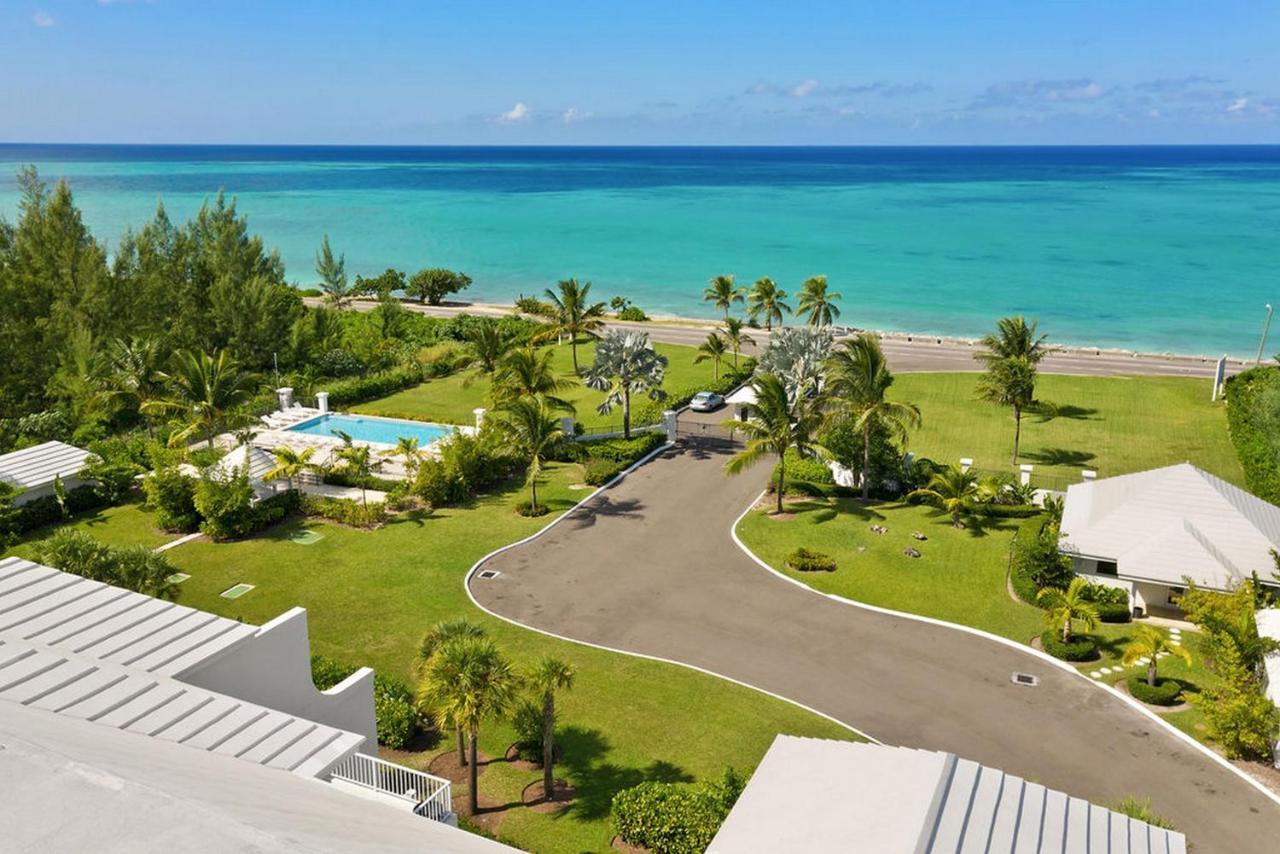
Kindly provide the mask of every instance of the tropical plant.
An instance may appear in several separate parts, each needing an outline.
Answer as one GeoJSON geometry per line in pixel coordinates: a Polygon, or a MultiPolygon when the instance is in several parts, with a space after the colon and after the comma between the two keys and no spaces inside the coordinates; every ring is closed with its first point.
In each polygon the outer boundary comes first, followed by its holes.
{"type": "Polygon", "coordinates": [[[65,527],[59,529],[51,536],[35,545],[34,559],[43,564],[93,580],[160,598],[171,600],[177,599],[178,587],[168,579],[177,571],[163,554],[140,545],[118,548],[103,544],[85,532],[75,528],[65,527]]]}
{"type": "Polygon", "coordinates": [[[555,657],[544,655],[535,663],[526,680],[541,699],[542,707],[543,793],[547,801],[553,800],[554,788],[553,768],[554,762],[555,698],[558,691],[570,689],[573,684],[575,673],[570,665],[555,657]]]}
{"type": "Polygon", "coordinates": [[[403,459],[404,468],[411,481],[414,477],[423,460],[423,452],[419,446],[419,440],[415,437],[399,437],[396,446],[389,456],[397,456],[403,459]]]}
{"type": "Polygon", "coordinates": [[[498,415],[499,426],[521,458],[527,461],[526,481],[531,489],[530,513],[535,516],[539,510],[536,488],[544,463],[554,446],[564,438],[564,433],[560,420],[544,399],[525,397],[511,401],[504,406],[498,415]]]}
{"type": "Polygon", "coordinates": [[[725,467],[726,475],[736,475],[771,455],[778,456],[776,492],[776,513],[782,513],[785,488],[785,456],[792,449],[801,457],[825,457],[828,452],[813,439],[822,422],[820,396],[799,395],[793,401],[782,379],[772,374],[758,374],[751,383],[756,400],[746,421],[731,420],[724,423],[726,429],[741,430],[747,438],[745,447],[730,458],[725,467]]]}
{"type": "MultiPolygon", "coordinates": [[[[428,664],[434,654],[446,643],[461,638],[483,638],[486,634],[484,628],[471,622],[464,617],[460,617],[437,623],[428,630],[420,641],[416,666],[416,674],[420,681],[426,677],[428,664]]],[[[438,726],[442,729],[451,724],[455,728],[459,765],[464,766],[468,765],[464,733],[461,722],[437,721],[438,726]]]]}
{"type": "Polygon", "coordinates": [[[745,289],[736,286],[735,276],[731,274],[721,274],[710,279],[708,285],[704,291],[703,299],[714,303],[715,308],[724,311],[725,319],[729,319],[729,311],[734,303],[742,303],[745,298],[745,289]]]}
{"type": "Polygon", "coordinates": [[[337,451],[338,469],[348,474],[361,490],[362,504],[367,510],[367,484],[381,467],[383,462],[374,455],[371,447],[367,445],[356,445],[351,435],[339,430],[332,431],[343,441],[343,446],[337,451]]]}
{"type": "Polygon", "coordinates": [[[757,280],[747,296],[748,314],[752,319],[758,322],[762,316],[766,330],[771,330],[774,322],[781,324],[784,313],[791,313],[791,307],[785,302],[786,292],[780,289],[772,279],[766,276],[757,280]]]}
{"type": "Polygon", "coordinates": [[[1044,588],[1037,594],[1037,600],[1045,609],[1045,621],[1051,629],[1060,630],[1063,643],[1069,643],[1072,637],[1073,625],[1078,622],[1086,631],[1094,630],[1098,622],[1098,613],[1094,604],[1086,600],[1084,592],[1089,583],[1085,578],[1077,577],[1072,579],[1066,590],[1053,587],[1044,588]]]}
{"type": "Polygon", "coordinates": [[[511,332],[494,322],[482,322],[469,329],[466,335],[466,343],[469,365],[481,374],[490,374],[494,373],[503,357],[513,348],[514,340],[511,332]]]}
{"type": "Polygon", "coordinates": [[[878,428],[882,428],[905,444],[911,429],[918,429],[922,422],[920,410],[913,404],[887,400],[886,394],[894,379],[876,336],[867,333],[861,333],[827,358],[826,390],[832,403],[846,415],[853,418],[855,427],[863,433],[863,455],[860,479],[862,499],[869,499],[871,464],[872,434],[878,428]]]}
{"type": "Polygon", "coordinates": [[[713,362],[715,380],[719,379],[721,365],[728,351],[727,341],[716,332],[711,332],[698,348],[693,363],[698,364],[709,360],[713,362]]]}
{"type": "Polygon", "coordinates": [[[1012,316],[999,319],[996,332],[985,336],[979,342],[982,350],[975,354],[974,358],[987,364],[1011,358],[1022,358],[1034,366],[1039,364],[1043,358],[1051,353],[1052,349],[1045,343],[1048,335],[1037,335],[1037,321],[1028,322],[1021,316],[1012,316]]]}
{"type": "Polygon", "coordinates": [[[498,405],[523,397],[535,397],[544,401],[550,408],[572,414],[576,413],[576,407],[561,395],[577,386],[572,380],[556,375],[554,367],[554,351],[527,347],[511,351],[502,359],[493,375],[490,388],[493,401],[498,405]]]}
{"type": "Polygon", "coordinates": [[[744,344],[755,344],[754,339],[744,331],[745,325],[741,318],[726,317],[724,324],[724,337],[726,342],[733,354],[733,364],[736,372],[738,366],[738,359],[744,344]]]}
{"type": "Polygon", "coordinates": [[[601,414],[608,414],[618,405],[622,406],[624,439],[630,438],[632,396],[642,394],[655,401],[665,400],[666,392],[660,388],[664,380],[668,358],[657,353],[650,342],[647,333],[627,330],[612,330],[597,344],[594,364],[584,373],[583,382],[588,387],[605,393],[605,397],[596,410],[601,414]]]}
{"type": "Polygon", "coordinates": [[[558,283],[558,293],[549,289],[545,291],[551,310],[549,327],[534,337],[534,341],[547,341],[568,336],[571,348],[574,373],[580,373],[576,349],[579,336],[584,336],[590,339],[599,339],[604,326],[605,306],[604,302],[590,303],[589,298],[591,282],[579,283],[571,277],[558,283]]]}
{"type": "Polygon", "coordinates": [[[154,436],[154,425],[147,413],[147,408],[152,402],[162,398],[165,386],[165,375],[162,369],[163,353],[159,338],[151,336],[135,336],[128,339],[115,339],[108,343],[106,350],[106,360],[109,372],[109,384],[107,394],[112,397],[128,399],[143,418],[149,438],[154,436]]]}
{"type": "Polygon", "coordinates": [[[516,700],[518,680],[513,668],[491,640],[484,637],[460,637],[445,642],[429,658],[424,668],[417,695],[420,706],[428,709],[451,725],[461,727],[467,735],[470,751],[469,774],[469,798],[472,815],[478,811],[478,736],[482,722],[503,714],[516,700]]]}
{"type": "Polygon", "coordinates": [[[817,275],[809,278],[803,283],[796,312],[797,317],[806,317],[808,325],[821,326],[831,325],[841,312],[832,302],[842,298],[841,294],[828,292],[828,281],[826,275],[817,275]]]}
{"type": "Polygon", "coordinates": [[[1171,643],[1168,634],[1150,625],[1141,625],[1136,628],[1132,639],[1123,650],[1122,663],[1126,668],[1138,663],[1146,664],[1146,682],[1150,687],[1157,684],[1157,663],[1160,656],[1167,654],[1178,658],[1187,664],[1191,665],[1191,655],[1182,645],[1171,643]]]}
{"type": "Polygon", "coordinates": [[[300,450],[284,445],[270,449],[276,464],[262,475],[263,480],[268,481],[285,478],[288,490],[294,490],[294,480],[305,472],[318,470],[319,466],[311,461],[315,451],[314,447],[300,450]]]}
{"type": "Polygon", "coordinates": [[[989,362],[978,383],[977,392],[979,398],[997,405],[1011,408],[1015,422],[1015,433],[1012,458],[1014,465],[1018,463],[1022,413],[1035,404],[1036,367],[1026,356],[1013,356],[989,362]]]}
{"type": "Polygon", "coordinates": [[[907,498],[914,498],[923,500],[938,507],[951,516],[953,527],[960,529],[965,527],[961,516],[979,502],[981,494],[977,475],[971,471],[965,471],[955,464],[932,473],[925,487],[909,492],[907,498]]]}
{"type": "Polygon", "coordinates": [[[470,286],[473,280],[466,274],[442,268],[427,268],[417,272],[409,279],[404,289],[406,296],[417,297],[422,304],[439,305],[447,295],[458,292],[470,286]]]}
{"type": "Polygon", "coordinates": [[[219,428],[224,425],[232,412],[250,401],[259,383],[259,376],[242,370],[224,349],[213,355],[186,350],[181,350],[173,354],[169,369],[162,374],[167,386],[166,395],[145,405],[144,410],[181,414],[187,418],[189,425],[170,434],[169,446],[178,446],[189,440],[194,433],[203,432],[210,448],[219,428]]]}
{"type": "Polygon", "coordinates": [[[316,255],[316,272],[320,279],[320,286],[326,304],[334,309],[341,310],[351,305],[355,294],[349,283],[345,267],[345,255],[340,255],[335,259],[327,233],[323,238],[321,246],[316,255]]]}

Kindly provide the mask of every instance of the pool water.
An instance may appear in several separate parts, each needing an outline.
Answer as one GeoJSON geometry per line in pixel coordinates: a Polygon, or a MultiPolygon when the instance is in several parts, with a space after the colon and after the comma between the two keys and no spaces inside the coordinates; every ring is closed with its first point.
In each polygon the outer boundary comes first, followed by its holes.
{"type": "Polygon", "coordinates": [[[289,427],[288,431],[335,438],[337,431],[345,432],[358,441],[394,445],[402,438],[416,438],[422,448],[452,433],[453,427],[434,423],[332,413],[328,413],[289,427]]]}

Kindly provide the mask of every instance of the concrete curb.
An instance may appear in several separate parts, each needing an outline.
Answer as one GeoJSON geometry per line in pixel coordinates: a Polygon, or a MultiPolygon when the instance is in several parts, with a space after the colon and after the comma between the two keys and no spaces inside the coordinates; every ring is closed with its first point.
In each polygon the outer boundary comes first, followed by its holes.
{"type": "Polygon", "coordinates": [[[1004,645],[1074,675],[1092,687],[1109,692],[1180,740],[1204,754],[1248,783],[1280,807],[1280,796],[1262,783],[1189,735],[1178,729],[1125,693],[1092,679],[1069,664],[1031,647],[989,632],[960,624],[872,605],[833,594],[824,593],[778,571],[760,558],[739,539],[737,529],[741,522],[767,494],[767,490],[761,492],[732,524],[730,531],[733,541],[741,551],[759,566],[771,574],[812,594],[850,606],[873,612],[959,631],[1004,645]]]}

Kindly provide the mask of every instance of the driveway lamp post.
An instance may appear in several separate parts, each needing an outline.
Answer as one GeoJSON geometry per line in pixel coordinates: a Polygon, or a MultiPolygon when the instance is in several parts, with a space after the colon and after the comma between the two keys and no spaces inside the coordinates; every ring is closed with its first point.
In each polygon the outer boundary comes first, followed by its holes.
{"type": "Polygon", "coordinates": [[[1274,312],[1274,308],[1272,304],[1266,304],[1267,315],[1255,362],[1256,365],[1260,365],[1274,312]]]}

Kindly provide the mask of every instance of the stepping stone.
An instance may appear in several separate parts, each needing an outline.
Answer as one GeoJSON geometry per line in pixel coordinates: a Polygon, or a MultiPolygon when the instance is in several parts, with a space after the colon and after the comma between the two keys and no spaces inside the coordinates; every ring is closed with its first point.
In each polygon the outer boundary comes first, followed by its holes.
{"type": "Polygon", "coordinates": [[[1091,678],[1097,679],[1101,679],[1103,674],[1099,671],[1092,671],[1090,674],[1091,678]]]}
{"type": "Polygon", "coordinates": [[[1108,674],[1112,672],[1110,667],[1104,667],[1100,669],[1100,672],[1104,674],[1108,674]]]}

